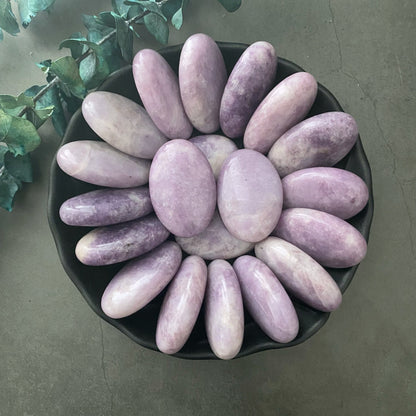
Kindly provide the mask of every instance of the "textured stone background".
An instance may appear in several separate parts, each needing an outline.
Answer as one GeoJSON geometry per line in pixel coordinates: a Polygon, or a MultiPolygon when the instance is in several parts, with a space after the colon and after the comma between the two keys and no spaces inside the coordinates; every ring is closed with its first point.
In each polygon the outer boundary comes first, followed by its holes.
{"type": "MultiPolygon", "coordinates": [[[[191,33],[205,32],[217,40],[251,43],[258,40],[271,41],[279,55],[295,62],[311,73],[337,97],[344,109],[356,118],[373,174],[375,202],[375,213],[368,252],[344,298],[342,307],[334,313],[322,330],[307,342],[295,348],[265,352],[230,362],[195,362],[176,359],[141,348],[97,317],[91,310],[67,277],[60,264],[46,218],[46,207],[49,166],[59,144],[59,138],[48,124],[41,129],[43,143],[34,153],[35,182],[19,193],[13,213],[0,212],[0,416],[25,415],[214,415],[381,415],[416,415],[416,330],[415,307],[416,281],[416,91],[415,2],[383,0],[372,2],[353,0],[246,1],[239,11],[228,15],[215,0],[193,1],[186,11],[185,24],[180,32],[172,31],[170,44],[182,43],[191,33]]],[[[80,13],[92,14],[110,9],[110,0],[70,1],[57,0],[53,13],[40,15],[17,39],[6,36],[0,47],[0,92],[15,94],[44,79],[34,63],[47,58],[56,58],[67,53],[56,49],[59,41],[82,28],[80,13]]],[[[136,47],[159,47],[146,36],[136,47]]]]}

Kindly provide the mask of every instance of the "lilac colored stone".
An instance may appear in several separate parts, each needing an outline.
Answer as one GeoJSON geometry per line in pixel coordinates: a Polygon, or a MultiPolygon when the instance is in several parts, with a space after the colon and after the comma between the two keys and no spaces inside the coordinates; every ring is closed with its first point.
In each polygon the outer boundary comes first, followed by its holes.
{"type": "Polygon", "coordinates": [[[232,153],[224,163],[218,181],[218,208],[222,219],[229,232],[237,238],[249,242],[257,242],[267,237],[276,226],[281,212],[283,198],[281,181],[275,169],[268,159],[260,153],[250,149],[241,149],[232,153]]]}
{"type": "Polygon", "coordinates": [[[336,283],[325,269],[307,254],[292,244],[277,237],[269,237],[255,245],[255,251],[256,257],[265,263],[273,272],[288,292],[289,292],[308,305],[320,311],[329,312],[338,308],[342,301],[342,295],[336,283]]]}
{"type": "Polygon", "coordinates": [[[178,271],[170,284],[165,296],[159,315],[156,332],[156,343],[160,351],[169,354],[173,354],[179,351],[185,344],[191,333],[199,314],[204,297],[207,278],[207,267],[204,261],[199,256],[188,256],[182,263],[178,271]]]}
{"type": "Polygon", "coordinates": [[[222,166],[227,157],[233,152],[238,149],[235,143],[231,140],[223,136],[217,135],[202,135],[191,138],[189,141],[197,146],[204,154],[208,160],[210,164],[214,174],[215,179],[218,179],[219,174],[222,166]]]}
{"type": "Polygon", "coordinates": [[[347,219],[353,217],[363,209],[367,203],[369,198],[369,194],[367,186],[361,178],[353,173],[342,169],[327,167],[315,167],[300,170],[292,173],[283,178],[282,182],[284,199],[283,204],[283,208],[309,208],[323,211],[343,219],[347,219]]]}
{"type": "Polygon", "coordinates": [[[231,234],[224,225],[218,212],[216,210],[211,222],[206,229],[199,234],[195,236],[187,238],[183,237],[176,237],[176,241],[186,253],[199,256],[207,260],[222,259],[229,259],[237,257],[248,252],[254,247],[253,243],[248,242],[238,239],[231,234]]]}
{"type": "Polygon", "coordinates": [[[279,173],[280,176],[283,177],[297,170],[312,167],[324,167],[333,166],[345,156],[351,150],[358,138],[358,128],[356,123],[351,115],[341,112],[327,112],[309,118],[298,124],[285,133],[273,146],[270,150],[268,156],[279,173]]]}
{"type": "Polygon", "coordinates": [[[95,185],[119,188],[129,188],[143,185],[148,182],[150,163],[148,160],[137,158],[123,153],[104,142],[89,140],[81,140],[64,144],[58,151],[56,156],[59,167],[67,174],[75,178],[95,185]]]}
{"type": "Polygon", "coordinates": [[[260,41],[254,43],[247,48],[236,63],[228,79],[221,102],[220,113],[220,122],[222,131],[229,137],[234,138],[243,136],[246,127],[252,115],[262,100],[272,87],[275,78],[277,66],[277,57],[274,47],[268,42],[260,41]]]}
{"type": "Polygon", "coordinates": [[[311,74],[304,72],[298,72],[286,78],[277,85],[264,99],[260,104],[250,119],[244,134],[244,147],[258,151],[262,153],[267,153],[272,146],[285,132],[304,119],[312,106],[317,94],[317,82],[311,74]]]}
{"type": "Polygon", "coordinates": [[[192,125],[187,117],[181,99],[178,78],[167,62],[160,54],[153,50],[149,49],[141,49],[135,56],[133,62],[133,74],[135,83],[143,104],[151,118],[161,132],[171,139],[188,139],[191,135],[193,130],[192,125]]]}
{"type": "Polygon", "coordinates": [[[347,222],[333,215],[313,209],[305,208],[290,208],[283,211],[278,224],[272,234],[295,245],[313,258],[323,266],[335,268],[345,268],[353,266],[361,262],[366,255],[367,247],[366,241],[359,231],[347,222]]]}
{"type": "Polygon", "coordinates": [[[128,260],[143,254],[158,246],[168,238],[169,232],[161,223],[153,213],[146,217],[118,224],[97,228],[91,231],[81,238],[76,246],[75,253],[77,257],[83,264],[96,266],[112,264],[128,260]]]}
{"type": "Polygon", "coordinates": [[[180,237],[189,237],[199,234],[208,226],[213,216],[216,203],[216,185],[212,170],[204,154],[193,144],[185,140],[173,140],[162,146],[155,155],[150,169],[149,182],[150,195],[155,212],[160,220],[170,232],[180,237]]]}
{"type": "Polygon", "coordinates": [[[242,297],[239,283],[236,275],[231,265],[224,260],[215,260],[208,265],[208,278],[205,299],[205,316],[206,332],[211,349],[218,358],[226,360],[234,358],[241,349],[244,333],[244,313],[242,297]]]}
{"type": "Polygon", "coordinates": [[[152,158],[160,146],[168,140],[155,125],[143,107],[131,100],[121,95],[105,91],[96,91],[87,95],[82,104],[82,113],[86,121],[96,134],[112,146],[123,152],[136,157],[148,159],[152,158]]]}
{"type": "Polygon", "coordinates": [[[184,44],[180,55],[179,70],[179,81],[181,97],[185,111],[190,121],[196,129],[203,133],[211,133],[219,129],[219,112],[221,99],[227,79],[227,73],[223,57],[219,48],[212,38],[202,33],[198,33],[189,37],[184,44]]]}
{"type": "Polygon", "coordinates": [[[299,332],[299,321],[295,309],[291,300],[282,285],[269,267],[255,257],[246,255],[238,258],[234,263],[233,267],[238,277],[243,297],[244,304],[253,318],[265,333],[276,342],[287,343],[293,340],[299,332]]]}
{"type": "Polygon", "coordinates": [[[109,188],[97,190],[82,194],[69,199],[62,204],[59,212],[61,220],[68,225],[77,226],[102,226],[115,224],[132,220],[145,216],[153,211],[148,187],[137,187],[135,188],[119,189],[109,188]]]}
{"type": "Polygon", "coordinates": [[[178,245],[174,242],[168,241],[146,254],[130,261],[119,271],[109,283],[102,296],[101,305],[103,312],[108,316],[115,319],[119,319],[130,315],[140,310],[155,298],[168,284],[175,274],[180,265],[182,257],[181,251],[178,245]]]}

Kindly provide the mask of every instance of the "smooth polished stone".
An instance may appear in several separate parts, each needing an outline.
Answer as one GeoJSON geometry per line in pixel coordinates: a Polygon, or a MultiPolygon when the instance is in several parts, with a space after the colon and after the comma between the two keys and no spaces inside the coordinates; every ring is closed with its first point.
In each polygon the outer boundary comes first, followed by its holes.
{"type": "Polygon", "coordinates": [[[155,155],[150,169],[149,186],[152,203],[157,216],[169,231],[180,237],[189,237],[199,234],[208,226],[213,216],[216,204],[216,184],[212,170],[204,154],[193,144],[186,140],[173,140],[162,146],[155,155]]]}
{"type": "Polygon", "coordinates": [[[103,312],[108,316],[115,319],[119,319],[133,314],[141,309],[154,299],[168,284],[175,274],[180,265],[182,257],[180,248],[175,242],[168,241],[148,253],[129,262],[115,275],[106,288],[102,296],[101,305],[103,312]]]}
{"type": "Polygon", "coordinates": [[[236,144],[231,140],[226,137],[219,135],[201,135],[189,139],[189,141],[198,147],[204,154],[208,160],[210,164],[214,174],[215,179],[217,180],[222,166],[224,162],[230,154],[238,149],[236,144]]]}
{"type": "Polygon", "coordinates": [[[294,307],[292,302],[284,288],[272,271],[261,261],[255,257],[246,255],[240,257],[234,262],[233,267],[239,280],[245,306],[248,310],[253,318],[265,333],[276,342],[287,343],[293,340],[296,336],[299,330],[299,321],[294,307]]]}
{"type": "Polygon", "coordinates": [[[286,241],[276,237],[269,237],[255,245],[255,253],[256,257],[265,263],[273,272],[288,292],[289,292],[306,304],[320,311],[329,312],[338,308],[342,301],[342,295],[338,286],[329,273],[310,256],[292,244],[286,241]]]}
{"type": "Polygon", "coordinates": [[[149,49],[141,49],[135,56],[133,62],[133,74],[136,86],[143,104],[151,118],[160,131],[170,139],[188,139],[192,133],[193,127],[186,115],[182,102],[180,94],[178,78],[165,59],[156,51],[149,49]]]}
{"type": "Polygon", "coordinates": [[[82,114],[89,125],[99,137],[114,147],[123,152],[136,157],[148,159],[152,158],[160,146],[164,144],[167,140],[161,132],[155,125],[144,108],[135,102],[121,95],[106,91],[95,91],[88,94],[82,104],[82,114]]]}
{"type": "Polygon", "coordinates": [[[69,199],[62,204],[59,212],[61,220],[68,225],[77,226],[102,226],[115,224],[132,220],[145,216],[153,211],[148,187],[143,186],[141,187],[122,189],[109,188],[101,189],[82,194],[69,199]]]}
{"type": "Polygon", "coordinates": [[[334,165],[344,157],[351,150],[358,138],[358,127],[354,119],[351,115],[341,112],[327,112],[309,118],[298,124],[285,133],[273,146],[270,150],[268,156],[279,173],[282,178],[287,175],[297,170],[312,167],[329,167],[334,165]]]}
{"type": "Polygon", "coordinates": [[[96,266],[112,264],[128,260],[148,252],[162,243],[168,238],[169,232],[157,218],[153,213],[148,216],[119,224],[111,225],[94,229],[81,238],[76,246],[75,253],[77,257],[83,264],[96,266]]]}
{"type": "Polygon", "coordinates": [[[156,343],[160,351],[170,355],[180,351],[188,339],[192,331],[200,311],[205,292],[207,277],[207,267],[203,259],[197,256],[190,256],[184,259],[178,271],[171,282],[165,295],[158,319],[156,331],[156,343]]]}
{"type": "Polygon", "coordinates": [[[246,149],[241,149],[232,153],[224,163],[218,181],[218,208],[222,219],[229,232],[237,238],[249,242],[257,242],[267,237],[275,227],[278,221],[281,211],[283,198],[281,181],[274,167],[266,157],[257,151],[246,149]]]}
{"type": "Polygon", "coordinates": [[[351,172],[341,169],[329,167],[315,167],[296,171],[288,175],[282,179],[283,193],[284,197],[283,204],[283,208],[309,208],[323,211],[336,216],[342,219],[347,219],[352,217],[359,213],[367,204],[369,197],[369,192],[366,184],[359,176],[351,172]]]}
{"type": "Polygon", "coordinates": [[[67,174],[75,178],[95,185],[118,188],[128,188],[140,186],[147,183],[149,176],[150,162],[144,159],[140,159],[123,153],[104,142],[89,140],[82,140],[64,144],[58,151],[56,156],[59,167],[67,174]]]}
{"type": "Polygon", "coordinates": [[[214,40],[210,37],[202,33],[198,33],[190,36],[184,44],[180,54],[179,71],[178,69],[180,92],[185,111],[190,121],[196,129],[203,133],[212,133],[219,129],[219,117],[220,105],[225,85],[227,81],[227,74],[224,59],[219,48],[214,40]]]}
{"type": "Polygon", "coordinates": [[[269,43],[264,41],[260,41],[252,44],[245,50],[235,65],[227,81],[222,98],[220,110],[220,122],[221,128],[225,135],[231,138],[242,137],[246,127],[252,115],[262,100],[272,87],[275,78],[277,66],[277,57],[274,47],[269,43]]]}
{"type": "Polygon", "coordinates": [[[262,153],[267,153],[275,142],[288,130],[301,121],[308,113],[316,97],[317,91],[317,83],[314,77],[310,74],[306,72],[298,72],[286,78],[277,85],[262,101],[250,119],[244,134],[244,147],[258,151],[262,153]]]}
{"type": "Polygon", "coordinates": [[[217,210],[215,212],[211,222],[206,229],[199,234],[195,236],[187,238],[183,237],[176,237],[176,241],[186,253],[199,256],[207,260],[224,259],[229,259],[237,257],[248,252],[255,247],[253,243],[247,242],[234,237],[226,228],[217,210]]]}
{"type": "Polygon", "coordinates": [[[242,297],[239,283],[236,275],[231,265],[224,260],[215,260],[208,265],[208,277],[205,301],[205,316],[206,332],[211,349],[218,358],[226,360],[234,358],[240,350],[243,341],[244,331],[244,313],[242,297]]]}
{"type": "Polygon", "coordinates": [[[361,262],[365,257],[367,250],[367,245],[365,240],[361,233],[349,223],[333,215],[320,211],[307,208],[290,208],[283,211],[278,224],[272,234],[285,240],[295,245],[315,259],[320,264],[327,267],[338,268],[344,268],[351,267],[361,262]]]}

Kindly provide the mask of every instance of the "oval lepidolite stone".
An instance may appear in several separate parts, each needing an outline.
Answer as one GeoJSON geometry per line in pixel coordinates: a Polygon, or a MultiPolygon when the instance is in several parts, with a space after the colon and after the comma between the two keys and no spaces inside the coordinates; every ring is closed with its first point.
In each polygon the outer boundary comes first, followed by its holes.
{"type": "Polygon", "coordinates": [[[150,198],[148,187],[143,186],[141,187],[123,189],[109,188],[101,189],[81,194],[67,200],[61,205],[59,213],[63,222],[69,225],[78,226],[102,226],[115,224],[136,219],[151,213],[153,210],[150,198]]]}
{"type": "Polygon", "coordinates": [[[369,198],[369,192],[366,184],[360,177],[353,173],[346,170],[330,167],[317,167],[304,169],[293,172],[282,179],[284,198],[283,204],[285,208],[309,208],[323,211],[336,216],[342,219],[347,219],[352,217],[361,211],[367,203],[369,198]]]}
{"type": "Polygon", "coordinates": [[[232,153],[224,163],[218,179],[218,208],[224,224],[231,234],[242,240],[250,242],[258,242],[265,238],[272,232],[278,221],[281,213],[283,198],[282,186],[280,178],[270,161],[263,155],[256,151],[248,149],[241,149],[232,153]]]}
{"type": "Polygon", "coordinates": [[[285,132],[304,119],[312,106],[317,94],[317,83],[313,76],[306,72],[297,72],[284,79],[266,96],[257,108],[248,122],[247,127],[244,133],[244,147],[264,153],[268,152],[272,146],[285,132]]]}
{"type": "Polygon", "coordinates": [[[203,135],[191,138],[189,141],[196,145],[204,154],[208,160],[214,173],[214,176],[217,180],[219,175],[222,165],[227,158],[230,154],[238,149],[235,143],[231,140],[226,137],[218,135],[203,135]]]}
{"type": "Polygon", "coordinates": [[[278,171],[281,178],[297,170],[313,167],[329,167],[334,165],[347,155],[358,139],[358,127],[356,122],[352,116],[346,113],[340,112],[326,112],[309,118],[301,122],[290,129],[277,140],[268,153],[268,157],[278,171]]]}
{"type": "Polygon", "coordinates": [[[91,140],[80,140],[65,144],[57,152],[56,159],[59,166],[65,173],[77,179],[96,185],[117,188],[127,188],[140,186],[146,184],[148,180],[150,165],[150,161],[128,155],[114,148],[107,143],[91,140]]]}
{"type": "Polygon", "coordinates": [[[186,113],[189,119],[195,128],[204,133],[211,133],[219,129],[219,119],[220,105],[225,85],[227,81],[227,73],[224,59],[218,46],[212,38],[202,33],[198,33],[189,37],[184,44],[180,55],[179,70],[179,82],[182,101],[186,113]]]}
{"type": "Polygon", "coordinates": [[[192,125],[186,115],[182,102],[180,94],[178,77],[165,59],[156,51],[149,49],[142,49],[134,57],[132,70],[136,87],[146,110],[157,127],[164,135],[171,139],[188,139],[191,135],[193,130],[192,125]]]}
{"type": "Polygon", "coordinates": [[[264,97],[272,87],[275,78],[277,66],[277,61],[276,52],[273,46],[268,42],[260,41],[254,43],[247,48],[236,63],[228,79],[222,98],[220,110],[220,122],[222,131],[230,138],[242,137],[250,118],[264,97]]]}
{"type": "Polygon", "coordinates": [[[165,137],[155,125],[144,108],[135,102],[121,95],[105,91],[96,91],[87,95],[82,104],[82,113],[89,126],[94,130],[96,134],[112,146],[127,154],[140,158],[151,159],[161,145],[167,141],[165,137]]]}
{"type": "Polygon", "coordinates": [[[234,237],[227,229],[224,225],[218,212],[216,210],[211,222],[206,229],[197,235],[189,238],[177,237],[176,241],[186,253],[199,256],[207,260],[222,259],[230,259],[246,253],[254,247],[253,243],[247,242],[234,237]]]}
{"type": "Polygon", "coordinates": [[[202,152],[193,144],[186,140],[178,139],[167,143],[158,150],[152,163],[149,176],[149,189],[154,210],[160,220],[169,231],[180,237],[189,237],[199,234],[209,225],[214,213],[216,202],[216,182],[210,164],[202,152]]]}
{"type": "Polygon", "coordinates": [[[253,318],[267,335],[276,342],[285,343],[292,341],[297,335],[299,328],[299,321],[293,304],[283,286],[268,266],[256,257],[246,255],[238,258],[234,263],[233,267],[238,277],[245,305],[253,318]]]}
{"type": "Polygon", "coordinates": [[[366,255],[367,247],[366,241],[359,231],[349,223],[333,215],[313,209],[305,208],[290,208],[283,211],[277,227],[273,232],[274,235],[287,241],[298,247],[313,258],[320,264],[326,267],[339,268],[344,268],[351,267],[361,262],[366,255]]]}

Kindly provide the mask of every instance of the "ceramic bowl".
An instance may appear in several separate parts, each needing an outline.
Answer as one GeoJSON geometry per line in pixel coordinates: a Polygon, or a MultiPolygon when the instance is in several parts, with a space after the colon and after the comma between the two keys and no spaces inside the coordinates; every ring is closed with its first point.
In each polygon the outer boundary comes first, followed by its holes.
{"type": "MultiPolygon", "coordinates": [[[[75,179],[65,174],[58,166],[55,158],[51,166],[48,208],[48,219],[62,265],[69,277],[95,313],[142,346],[157,351],[155,340],[156,323],[165,290],[144,308],[131,316],[117,320],[109,318],[103,313],[100,305],[101,297],[107,285],[124,263],[97,267],[87,266],[79,262],[75,255],[75,247],[79,239],[91,229],[86,227],[75,227],[64,224],[59,217],[59,209],[62,203],[69,198],[99,188],[75,179]]],[[[300,323],[300,329],[297,336],[292,342],[285,344],[276,343],[266,336],[248,314],[245,315],[245,328],[244,341],[238,358],[264,350],[290,347],[302,343],[316,333],[327,321],[330,314],[318,311],[293,298],[300,323]]],[[[353,172],[361,177],[366,183],[370,192],[369,204],[357,215],[348,221],[368,239],[373,212],[373,199],[370,167],[360,138],[346,157],[335,166],[353,172]]],[[[175,356],[190,359],[211,359],[216,358],[211,350],[205,333],[202,307],[198,320],[187,343],[175,356]]],[[[135,87],[131,67],[128,66],[109,76],[99,89],[120,94],[141,104],[140,98],[135,87]]],[[[77,140],[88,139],[100,140],[87,124],[79,109],[72,117],[61,145],[77,140]]],[[[317,97],[311,110],[307,117],[330,111],[343,111],[335,97],[323,86],[319,85],[317,97]]],[[[226,63],[228,74],[235,64],[248,45],[232,43],[218,43],[226,63]]],[[[327,269],[343,293],[352,280],[358,266],[345,269],[327,269]]],[[[279,57],[275,84],[288,76],[303,70],[298,65],[279,57]]],[[[177,73],[180,54],[182,45],[164,48],[159,51],[177,73]]],[[[236,139],[237,144],[241,147],[242,140],[236,139]]]]}

